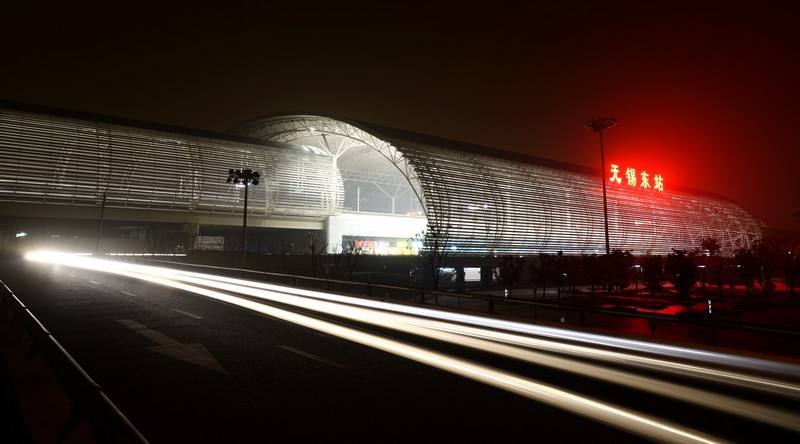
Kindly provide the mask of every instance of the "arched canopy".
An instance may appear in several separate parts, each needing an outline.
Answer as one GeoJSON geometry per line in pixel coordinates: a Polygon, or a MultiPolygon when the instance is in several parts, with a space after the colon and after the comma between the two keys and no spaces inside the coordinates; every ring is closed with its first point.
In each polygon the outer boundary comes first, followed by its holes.
{"type": "MultiPolygon", "coordinates": [[[[277,142],[297,145],[331,157],[333,163],[345,182],[345,208],[362,210],[362,204],[366,203],[359,197],[347,192],[348,184],[369,184],[392,205],[381,210],[395,214],[401,209],[396,208],[399,199],[403,207],[401,213],[425,215],[426,211],[424,196],[415,170],[407,161],[404,155],[391,143],[351,123],[327,117],[308,115],[292,115],[259,119],[242,125],[232,130],[233,133],[262,140],[266,142],[277,142]],[[356,198],[358,202],[347,202],[356,198]]],[[[373,199],[372,211],[376,210],[374,203],[377,199],[373,199]]],[[[359,196],[362,187],[357,187],[359,196]]]]}
{"type": "MultiPolygon", "coordinates": [[[[444,243],[453,254],[530,254],[563,252],[567,254],[591,254],[604,252],[601,187],[598,173],[590,169],[369,124],[308,115],[293,115],[261,119],[238,127],[235,133],[270,141],[311,144],[334,156],[356,143],[374,150],[395,166],[417,194],[428,219],[428,232],[445,237],[444,243]],[[340,137],[352,142],[333,144],[328,136],[340,137]]],[[[612,187],[609,191],[609,225],[612,248],[631,251],[636,254],[666,254],[675,249],[689,250],[700,247],[702,239],[712,237],[720,241],[723,253],[732,254],[735,249],[748,246],[761,237],[760,223],[744,210],[726,199],[673,189],[663,193],[623,187],[612,187]]]]}
{"type": "MultiPolygon", "coordinates": [[[[243,194],[224,182],[228,168],[251,168],[263,172],[264,184],[251,190],[249,212],[263,222],[280,220],[285,227],[325,226],[334,215],[350,212],[373,213],[375,223],[391,229],[403,217],[427,224],[428,232],[444,236],[448,250],[455,254],[534,254],[543,253],[587,254],[604,252],[602,200],[599,174],[589,169],[353,121],[308,115],[290,115],[256,120],[237,127],[234,134],[213,134],[91,116],[1,107],[0,116],[0,202],[12,214],[25,204],[51,205],[50,209],[84,207],[90,210],[105,201],[107,207],[141,212],[149,217],[158,212],[188,219],[197,215],[238,215],[242,209],[243,194]],[[32,181],[18,174],[26,170],[38,171],[43,180],[32,181]]],[[[609,223],[611,248],[661,255],[675,249],[694,250],[707,236],[720,240],[723,255],[748,246],[761,237],[761,224],[744,209],[724,198],[667,187],[662,194],[631,187],[609,187],[609,223]]]]}

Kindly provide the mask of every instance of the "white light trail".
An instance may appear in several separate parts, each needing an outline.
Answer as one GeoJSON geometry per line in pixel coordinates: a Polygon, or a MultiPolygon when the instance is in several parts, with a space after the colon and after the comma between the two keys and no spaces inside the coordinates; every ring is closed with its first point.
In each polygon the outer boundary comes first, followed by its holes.
{"type": "Polygon", "coordinates": [[[158,277],[158,273],[146,274],[130,270],[129,264],[49,253],[51,254],[29,254],[27,259],[106,272],[139,279],[157,284],[190,292],[241,307],[384,351],[471,379],[596,420],[647,438],[672,442],[710,443],[719,441],[717,438],[655,418],[565,391],[531,379],[394,340],[313,318],[225,293],[179,282],[168,278],[158,277]]]}
{"type": "MultiPolygon", "coordinates": [[[[168,275],[185,275],[324,300],[466,324],[533,335],[584,342],[610,347],[614,347],[622,343],[629,347],[617,347],[687,359],[693,358],[702,362],[743,367],[747,369],[776,372],[782,376],[797,377],[800,373],[800,368],[794,365],[721,353],[612,337],[484,317],[371,300],[228,277],[166,268],[128,264],[151,271],[161,270],[168,275]],[[719,357],[721,362],[713,360],[719,357]]],[[[623,364],[631,366],[697,378],[796,398],[800,397],[800,386],[790,382],[715,368],[609,350],[602,348],[589,347],[513,334],[509,335],[491,330],[482,329],[474,330],[462,329],[458,333],[526,347],[623,364]]],[[[53,252],[37,252],[42,254],[53,256],[53,252]]],[[[207,268],[228,269],[224,267],[203,266],[207,268]]]]}
{"type": "MultiPolygon", "coordinates": [[[[211,279],[304,296],[414,315],[526,334],[546,337],[646,353],[756,371],[773,373],[785,377],[800,379],[800,366],[787,363],[706,350],[623,338],[593,333],[589,333],[560,328],[551,327],[433,309],[371,300],[259,282],[171,269],[166,269],[175,273],[201,276],[211,279]]],[[[202,266],[208,268],[237,270],[224,267],[202,266]]]]}
{"type": "Polygon", "coordinates": [[[638,375],[632,373],[603,367],[500,344],[477,338],[481,336],[493,339],[503,338],[507,342],[514,339],[523,343],[523,337],[505,334],[454,324],[345,305],[233,284],[192,276],[159,267],[143,267],[145,273],[188,283],[251,296],[381,327],[447,342],[577,374],[683,401],[800,432],[800,417],[784,410],[772,408],[748,401],[638,375]]]}
{"type": "MultiPolygon", "coordinates": [[[[399,313],[510,331],[521,332],[538,336],[540,331],[548,332],[542,336],[575,341],[575,336],[592,338],[591,343],[612,348],[621,341],[643,345],[636,350],[652,353],[654,348],[661,355],[673,356],[685,359],[692,357],[697,361],[732,366],[735,362],[745,369],[778,372],[782,376],[800,376],[800,367],[786,363],[777,363],[765,360],[675,346],[655,344],[612,337],[520,323],[496,319],[358,298],[228,277],[163,268],[168,274],[190,276],[300,296],[399,313]],[[721,362],[714,361],[714,356],[721,357],[721,362]],[[669,355],[669,350],[677,351],[676,355],[669,355]],[[689,357],[680,351],[690,351],[689,357]]],[[[613,362],[675,374],[694,377],[716,382],[764,391],[789,397],[800,398],[800,385],[775,379],[708,367],[603,349],[535,338],[483,329],[468,329],[464,327],[457,333],[528,347],[613,362]]]]}

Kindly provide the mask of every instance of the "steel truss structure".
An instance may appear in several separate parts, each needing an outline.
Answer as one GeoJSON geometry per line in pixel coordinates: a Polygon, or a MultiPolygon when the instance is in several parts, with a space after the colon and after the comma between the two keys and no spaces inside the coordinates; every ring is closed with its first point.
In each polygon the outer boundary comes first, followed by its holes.
{"type": "MultiPolygon", "coordinates": [[[[282,116],[254,121],[235,129],[239,133],[269,141],[288,142],[312,139],[318,134],[337,135],[370,147],[382,155],[401,172],[416,194],[428,219],[428,232],[447,237],[444,243],[453,254],[516,254],[525,255],[542,253],[597,254],[604,252],[601,179],[593,174],[541,165],[531,158],[529,162],[504,159],[499,156],[483,155],[448,147],[446,142],[437,144],[421,143],[405,133],[398,136],[373,125],[315,116],[282,116]]],[[[691,250],[699,248],[704,238],[713,237],[720,242],[722,253],[730,255],[738,248],[750,246],[762,236],[761,224],[743,209],[728,200],[672,190],[664,192],[622,186],[609,188],[609,229],[612,248],[629,251],[635,254],[668,254],[674,249],[691,250]]]]}
{"type": "MultiPolygon", "coordinates": [[[[601,185],[597,176],[532,164],[528,164],[407,142],[401,149],[417,172],[425,193],[429,220],[440,224],[453,251],[477,254],[533,254],[537,253],[600,254],[605,252],[601,185]]],[[[612,249],[626,250],[636,254],[668,254],[674,249],[692,250],[700,247],[703,238],[712,237],[720,241],[722,253],[729,255],[739,247],[748,247],[762,236],[760,224],[746,211],[729,201],[674,191],[660,192],[625,186],[609,187],[609,230],[612,249]]]]}
{"type": "MultiPolygon", "coordinates": [[[[390,143],[356,126],[343,121],[325,117],[300,115],[261,119],[246,123],[232,130],[234,133],[256,138],[269,142],[276,142],[311,145],[331,156],[333,163],[339,169],[341,163],[339,159],[348,160],[347,164],[364,164],[364,158],[374,157],[375,152],[388,163],[380,164],[368,163],[368,169],[360,171],[361,180],[372,183],[391,200],[393,208],[396,198],[408,192],[412,193],[424,214],[425,208],[423,194],[416,171],[407,161],[403,153],[390,143]],[[362,148],[345,159],[344,154],[355,147],[362,148]],[[386,164],[393,167],[390,174],[386,174],[386,164]],[[388,186],[393,189],[387,191],[384,187],[388,186]]],[[[354,178],[354,168],[345,166],[349,178],[354,178]]]]}
{"type": "MultiPolygon", "coordinates": [[[[317,116],[284,116],[257,120],[233,129],[236,136],[211,137],[4,108],[0,112],[0,202],[90,206],[100,206],[105,195],[107,206],[198,213],[242,213],[243,195],[224,181],[229,168],[250,168],[261,172],[264,184],[251,190],[249,213],[256,216],[293,218],[322,221],[343,211],[345,181],[373,183],[391,202],[392,214],[396,199],[412,197],[428,224],[428,232],[444,234],[449,251],[455,254],[530,254],[562,252],[566,254],[598,254],[604,251],[601,187],[598,176],[580,169],[558,168],[530,158],[512,159],[491,150],[463,150],[457,142],[439,140],[362,123],[317,116]]],[[[761,224],[740,207],[725,199],[666,189],[663,193],[624,186],[610,186],[609,191],[609,221],[612,248],[639,253],[665,254],[675,249],[696,249],[704,237],[718,238],[726,255],[761,238],[761,224]]]]}

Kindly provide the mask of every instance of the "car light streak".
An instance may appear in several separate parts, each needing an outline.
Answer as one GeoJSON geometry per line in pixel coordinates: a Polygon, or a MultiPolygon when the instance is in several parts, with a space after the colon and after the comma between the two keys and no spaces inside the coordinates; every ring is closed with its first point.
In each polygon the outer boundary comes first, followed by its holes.
{"type": "MultiPolygon", "coordinates": [[[[130,267],[142,267],[150,272],[161,270],[166,274],[193,276],[296,295],[430,318],[486,327],[495,329],[580,342],[670,356],[763,371],[773,371],[785,376],[800,376],[800,368],[794,365],[721,353],[612,337],[471,315],[390,303],[240,279],[168,268],[126,264],[130,267]],[[683,351],[691,352],[687,356],[683,351]],[[720,357],[716,362],[713,357],[720,357]]],[[[466,334],[516,345],[611,362],[732,385],[796,398],[800,397],[800,386],[784,381],[720,369],[621,352],[512,334],[508,335],[492,330],[479,329],[470,331],[464,330],[458,333],[466,334]]],[[[63,261],[69,254],[40,251],[27,254],[30,259],[63,261]]],[[[202,266],[208,268],[230,270],[224,267],[202,266]]]]}
{"type": "Polygon", "coordinates": [[[644,415],[562,390],[534,380],[416,346],[328,322],[229,294],[180,282],[169,278],[159,277],[158,273],[148,274],[131,270],[123,264],[88,258],[80,258],[49,255],[29,255],[28,259],[116,274],[186,291],[257,312],[409,359],[508,391],[652,439],[676,442],[711,443],[718,442],[717,438],[655,418],[644,415]]]}
{"type": "MultiPolygon", "coordinates": [[[[498,329],[533,335],[624,349],[697,361],[783,375],[800,378],[800,366],[779,362],[700,349],[621,338],[605,335],[544,326],[479,316],[377,301],[371,301],[364,299],[253,281],[165,268],[174,273],[190,275],[197,275],[216,280],[306,296],[337,301],[355,305],[368,305],[387,310],[498,329]]],[[[236,271],[240,270],[223,267],[202,266],[208,268],[215,268],[236,271]]],[[[173,263],[168,261],[158,261],[162,262],[173,263]]]]}
{"type": "Polygon", "coordinates": [[[144,269],[150,273],[174,280],[246,295],[340,317],[381,327],[447,342],[573,373],[695,404],[795,431],[800,433],[800,417],[784,410],[772,408],[748,401],[638,375],[632,373],[589,364],[475,338],[478,329],[470,328],[473,334],[466,336],[460,334],[466,327],[428,319],[423,319],[302,297],[175,273],[164,269],[144,269]]]}
{"type": "MultiPolygon", "coordinates": [[[[576,340],[573,334],[609,340],[605,342],[598,339],[591,342],[605,346],[613,346],[620,341],[643,344],[644,348],[653,345],[657,351],[662,349],[661,355],[670,355],[662,350],[686,350],[696,352],[693,357],[706,356],[701,361],[729,365],[745,363],[738,366],[750,369],[771,370],[787,376],[800,375],[800,368],[790,364],[769,362],[765,360],[680,347],[642,342],[552,328],[482,317],[409,306],[271,284],[213,275],[162,268],[172,275],[192,276],[256,288],[271,290],[283,293],[419,316],[526,333],[539,336],[538,331],[564,332],[566,337],[561,339],[576,340]],[[722,362],[715,362],[712,356],[722,356],[722,362]]],[[[607,350],[533,338],[529,336],[510,335],[483,329],[473,330],[463,329],[460,333],[512,344],[613,362],[685,376],[690,376],[715,382],[764,391],[789,397],[800,398],[800,386],[779,380],[713,368],[607,350]]],[[[676,353],[677,357],[688,359],[685,355],[676,353]]],[[[653,352],[653,348],[639,351],[653,352]]],[[[559,337],[555,335],[543,335],[547,337],[559,337]]]]}

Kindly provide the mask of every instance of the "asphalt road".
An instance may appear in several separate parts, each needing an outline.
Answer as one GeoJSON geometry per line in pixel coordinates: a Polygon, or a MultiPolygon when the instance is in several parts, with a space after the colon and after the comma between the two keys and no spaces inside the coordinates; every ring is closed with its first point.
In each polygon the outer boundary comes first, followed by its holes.
{"type": "MultiPolygon", "coordinates": [[[[577,415],[554,405],[539,402],[404,358],[299,325],[189,292],[129,277],[67,266],[13,260],[2,263],[0,278],[6,282],[151,442],[260,442],[280,440],[374,442],[466,442],[573,441],[612,442],[641,441],[641,437],[577,415]]],[[[270,301],[270,305],[473,361],[539,381],[576,393],[669,420],[677,424],[733,441],[796,441],[798,436],[781,428],[585,376],[372,325],[270,301]]],[[[694,386],[765,403],[798,413],[798,401],[693,380],[694,386]]],[[[640,374],[685,384],[685,378],[640,370],[640,374]]]]}

